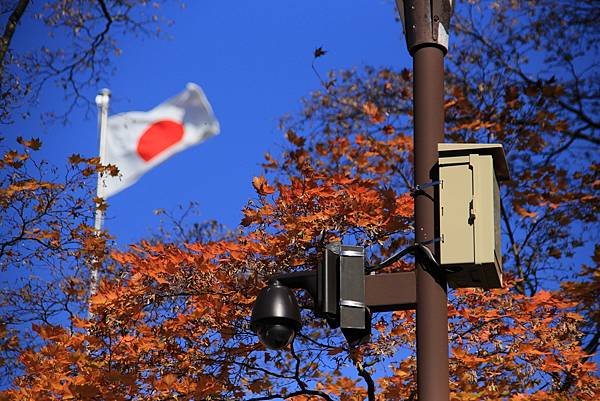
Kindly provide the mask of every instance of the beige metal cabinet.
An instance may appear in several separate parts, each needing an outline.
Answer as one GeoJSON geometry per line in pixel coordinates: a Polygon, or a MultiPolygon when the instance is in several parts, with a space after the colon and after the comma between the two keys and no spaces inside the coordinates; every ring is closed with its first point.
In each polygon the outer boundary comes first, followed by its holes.
{"type": "Polygon", "coordinates": [[[500,222],[500,199],[498,182],[509,179],[508,169],[502,145],[498,144],[438,144],[439,160],[439,178],[440,182],[438,199],[440,244],[440,264],[448,269],[448,284],[454,288],[468,287],[491,288],[498,288],[502,286],[502,264],[500,222]]]}

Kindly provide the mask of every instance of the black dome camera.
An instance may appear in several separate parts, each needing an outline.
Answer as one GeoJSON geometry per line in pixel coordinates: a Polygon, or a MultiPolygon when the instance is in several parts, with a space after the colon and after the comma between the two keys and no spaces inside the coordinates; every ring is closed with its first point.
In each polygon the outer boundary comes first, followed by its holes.
{"type": "Polygon", "coordinates": [[[301,321],[300,310],[294,293],[287,287],[281,285],[276,281],[260,291],[253,308],[250,326],[253,332],[257,334],[262,344],[271,349],[282,349],[292,342],[296,334],[301,329],[301,321]]]}

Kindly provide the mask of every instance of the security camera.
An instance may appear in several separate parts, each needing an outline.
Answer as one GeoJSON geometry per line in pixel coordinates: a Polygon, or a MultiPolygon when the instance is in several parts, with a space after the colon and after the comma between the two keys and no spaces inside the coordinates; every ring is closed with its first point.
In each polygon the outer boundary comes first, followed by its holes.
{"type": "Polygon", "coordinates": [[[295,295],[288,287],[280,285],[277,281],[262,289],[257,298],[252,311],[250,327],[258,336],[262,344],[271,349],[282,349],[292,342],[296,334],[301,329],[301,321],[300,310],[295,295]]]}

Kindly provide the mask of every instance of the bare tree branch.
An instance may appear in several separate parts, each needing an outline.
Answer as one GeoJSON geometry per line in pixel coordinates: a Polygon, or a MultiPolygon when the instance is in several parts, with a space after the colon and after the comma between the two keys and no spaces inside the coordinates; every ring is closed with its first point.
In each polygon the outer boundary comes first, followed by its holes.
{"type": "Polygon", "coordinates": [[[15,8],[8,19],[7,23],[5,27],[3,35],[0,38],[0,79],[3,75],[3,73],[5,62],[5,58],[17,26],[23,15],[26,9],[29,4],[30,0],[19,0],[15,8]]]}
{"type": "Polygon", "coordinates": [[[371,375],[364,367],[361,362],[355,361],[354,365],[357,371],[358,375],[362,377],[365,381],[367,385],[367,392],[369,401],[375,401],[375,384],[373,379],[371,375]]]}

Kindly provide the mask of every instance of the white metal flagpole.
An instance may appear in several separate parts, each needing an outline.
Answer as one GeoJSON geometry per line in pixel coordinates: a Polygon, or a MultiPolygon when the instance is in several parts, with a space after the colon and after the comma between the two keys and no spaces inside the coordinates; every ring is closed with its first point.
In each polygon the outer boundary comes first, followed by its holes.
{"type": "MultiPolygon", "coordinates": [[[[111,94],[110,90],[105,88],[101,90],[95,99],[96,104],[98,108],[98,121],[99,143],[99,149],[100,163],[104,165],[106,157],[106,135],[109,103],[111,94]]],[[[97,264],[97,261],[93,261],[90,270],[90,298],[96,293],[99,279],[99,272],[97,264]]],[[[97,207],[95,213],[95,222],[94,226],[96,234],[99,234],[102,229],[104,214],[102,209],[97,207]]],[[[97,189],[97,198],[104,198],[104,187],[101,173],[98,174],[97,189]]],[[[89,312],[89,304],[88,307],[88,315],[91,316],[89,312]]]]}

